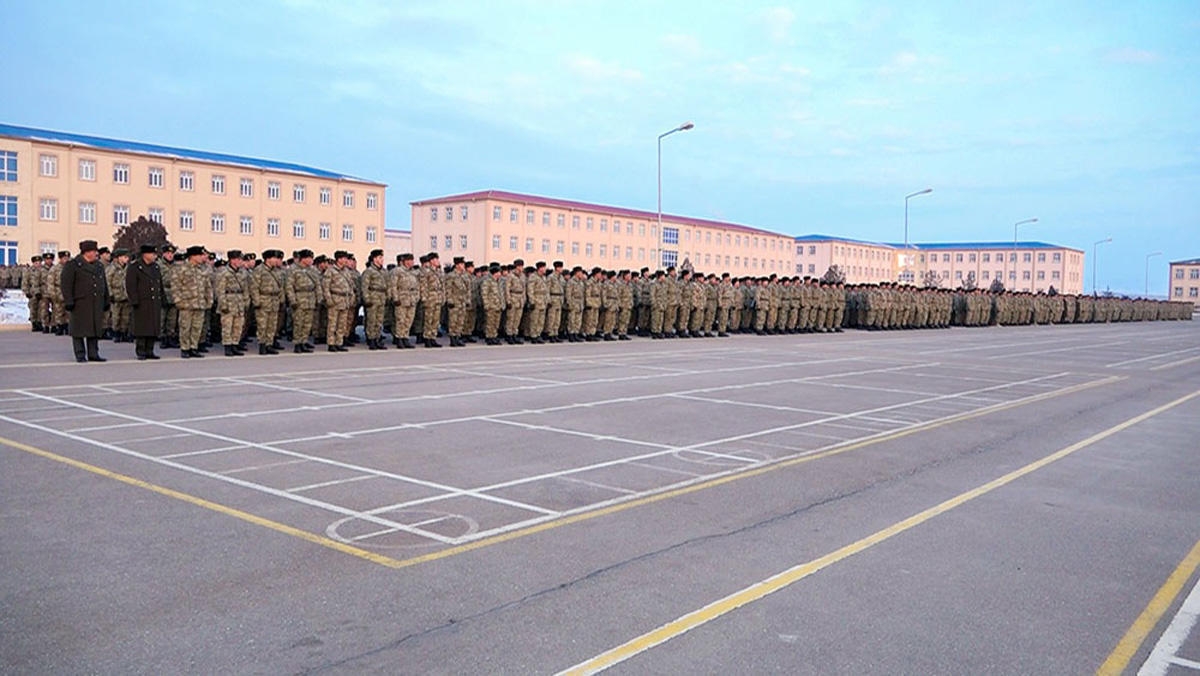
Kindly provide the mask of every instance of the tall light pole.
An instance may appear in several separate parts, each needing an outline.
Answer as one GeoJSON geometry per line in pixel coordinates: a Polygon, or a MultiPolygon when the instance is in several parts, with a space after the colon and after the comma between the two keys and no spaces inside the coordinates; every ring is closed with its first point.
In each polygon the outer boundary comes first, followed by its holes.
{"type": "Polygon", "coordinates": [[[1154,252],[1146,255],[1145,260],[1145,280],[1144,297],[1148,297],[1149,293],[1148,291],[1149,281],[1149,270],[1150,258],[1163,255],[1161,251],[1158,252],[1154,252]]]}
{"type": "Polygon", "coordinates": [[[662,245],[663,239],[662,216],[662,139],[677,132],[690,130],[694,128],[694,124],[688,121],[673,129],[658,135],[657,140],[657,156],[658,162],[657,167],[657,226],[660,246],[659,247],[659,260],[662,261],[662,245]]]}
{"type": "Polygon", "coordinates": [[[909,267],[909,258],[911,254],[909,253],[908,222],[908,203],[910,198],[917,196],[928,194],[932,192],[932,188],[928,188],[909,194],[905,196],[904,228],[905,270],[909,267]]]}
{"type": "MultiPolygon", "coordinates": [[[[1013,287],[1015,288],[1017,282],[1015,273],[1016,271],[1018,240],[1018,227],[1025,224],[1030,224],[1038,222],[1038,218],[1034,217],[1014,223],[1014,233],[1012,257],[1013,287]]],[[[1034,283],[1031,272],[1031,288],[1034,287],[1034,283]]]]}
{"type": "Polygon", "coordinates": [[[1098,261],[1098,247],[1100,244],[1112,242],[1112,238],[1111,237],[1094,242],[1093,265],[1093,295],[1095,295],[1097,291],[1097,282],[1096,284],[1098,261]]]}

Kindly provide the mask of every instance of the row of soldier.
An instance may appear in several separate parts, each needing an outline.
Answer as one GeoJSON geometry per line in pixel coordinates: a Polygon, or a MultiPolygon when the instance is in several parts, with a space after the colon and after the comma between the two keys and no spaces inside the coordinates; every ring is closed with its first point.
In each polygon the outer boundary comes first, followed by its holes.
{"type": "MultiPolygon", "coordinates": [[[[679,270],[642,271],[565,268],[562,262],[479,266],[457,257],[444,269],[436,252],[415,259],[411,254],[401,254],[394,265],[385,265],[382,250],[374,250],[360,273],[353,253],[339,252],[328,258],[302,249],[285,262],[282,250],[267,250],[261,257],[230,250],[223,261],[201,247],[191,247],[176,261],[175,248],[167,244],[158,259],[162,287],[161,340],[164,347],[178,346],[183,357],[199,357],[218,339],[229,357],[244,354],[249,338],[256,337],[260,354],[277,354],[282,336],[291,338],[294,353],[311,352],[316,344],[327,344],[328,351],[345,351],[356,342],[360,308],[364,337],[371,350],[385,349],[385,332],[397,347],[442,347],[437,336],[444,334],[455,348],[481,337],[487,344],[629,340],[630,333],[655,338],[728,336],[732,331],[764,334],[842,331],[844,326],[872,330],[936,327],[1190,319],[1193,304],[1139,299],[921,288],[893,283],[846,285],[805,277],[736,277],[679,270]]],[[[22,274],[20,284],[29,300],[31,323],[35,331],[65,333],[66,315],[56,272],[70,258],[64,251],[55,264],[53,255],[38,257],[22,274]]],[[[101,252],[109,288],[107,325],[114,340],[128,340],[129,302],[124,293],[128,251],[101,252]]]]}

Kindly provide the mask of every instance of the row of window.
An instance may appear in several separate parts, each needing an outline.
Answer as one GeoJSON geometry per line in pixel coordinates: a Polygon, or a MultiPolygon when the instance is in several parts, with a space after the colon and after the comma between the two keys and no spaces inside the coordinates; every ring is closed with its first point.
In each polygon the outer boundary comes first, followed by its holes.
{"type": "MultiPolygon", "coordinates": [[[[1200,294],[1200,287],[1190,287],[1187,291],[1188,297],[1197,298],[1200,294]]],[[[1174,287],[1174,297],[1178,298],[1182,298],[1184,294],[1184,287],[1174,287]]]]}
{"type": "MultiPolygon", "coordinates": [[[[834,247],[834,254],[840,256],[851,256],[855,258],[862,258],[865,251],[867,259],[881,259],[889,257],[889,252],[855,247],[834,247]]],[[[966,254],[959,252],[954,254],[954,261],[960,263],[965,261],[973,263],[977,261],[977,254],[973,252],[966,254]]],[[[992,263],[992,253],[983,253],[978,255],[983,263],[992,263]]],[[[1062,252],[1052,252],[1051,261],[1058,264],[1062,261],[1062,252]]],[[[1046,252],[1037,252],[1037,263],[1045,263],[1047,259],[1046,252]]],[[[947,263],[951,261],[951,253],[941,253],[940,258],[941,262],[947,263]]],[[[1032,262],[1032,252],[1023,252],[1023,261],[1027,263],[1032,262]]],[[[798,256],[804,256],[806,245],[797,245],[796,252],[798,256]]],[[[938,262],[939,254],[932,253],[927,255],[930,263],[938,262]]],[[[815,255],[818,248],[814,245],[807,245],[808,255],[815,255]]],[[[1005,253],[996,253],[995,258],[996,262],[1003,262],[1005,253]]],[[[1010,262],[1016,262],[1017,258],[1016,252],[1010,252],[1009,257],[1010,262]]],[[[923,264],[926,260],[926,254],[920,254],[918,258],[923,264]]]]}
{"type": "MultiPolygon", "coordinates": [[[[1188,277],[1193,280],[1200,279],[1200,268],[1193,268],[1188,271],[1188,277]]],[[[1184,279],[1184,275],[1185,271],[1184,268],[1176,268],[1174,271],[1174,279],[1184,279]]]]}
{"type": "MultiPolygon", "coordinates": [[[[0,181],[17,181],[17,153],[10,151],[0,151],[0,181]]],[[[44,153],[39,155],[39,176],[52,178],[58,176],[58,155],[44,153]]],[[[97,176],[97,161],[90,159],[78,159],[78,179],[84,181],[95,181],[97,176]]],[[[129,184],[131,179],[131,165],[123,162],[112,162],[112,175],[114,184],[129,184]]],[[[165,188],[166,172],[164,167],[150,166],[147,171],[147,185],[153,188],[165,188]]],[[[179,190],[184,191],[194,191],[196,184],[195,172],[182,169],[179,173],[179,190]]],[[[252,198],[255,194],[255,182],[253,178],[241,177],[238,183],[238,193],[241,197],[252,198]]],[[[213,194],[226,195],[226,175],[213,173],[210,177],[210,187],[213,194]]],[[[272,200],[280,200],[283,185],[277,181],[267,181],[267,197],[272,200]]],[[[296,183],[292,186],[293,202],[302,203],[306,200],[307,185],[302,183],[296,183]]],[[[356,190],[346,189],[342,191],[342,207],[355,208],[356,190]]],[[[333,189],[328,187],[319,187],[319,203],[324,206],[332,205],[333,189]]],[[[378,209],[378,193],[366,192],[366,209],[373,210],[378,209]]]]}

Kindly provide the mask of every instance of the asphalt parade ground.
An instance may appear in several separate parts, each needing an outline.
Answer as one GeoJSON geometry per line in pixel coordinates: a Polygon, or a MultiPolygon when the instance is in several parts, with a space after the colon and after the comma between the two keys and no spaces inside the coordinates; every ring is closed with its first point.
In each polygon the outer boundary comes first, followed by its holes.
{"type": "Polygon", "coordinates": [[[101,344],[107,363],[74,364],[68,339],[9,330],[0,340],[0,672],[29,674],[116,673],[643,673],[1200,674],[1200,322],[1154,322],[591,343],[276,356],[132,361],[132,345],[101,344]]]}

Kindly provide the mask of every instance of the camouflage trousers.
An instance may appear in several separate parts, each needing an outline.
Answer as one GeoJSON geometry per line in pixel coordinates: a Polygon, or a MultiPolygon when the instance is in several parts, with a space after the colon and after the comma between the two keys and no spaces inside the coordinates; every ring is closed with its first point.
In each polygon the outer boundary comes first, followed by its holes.
{"type": "Polygon", "coordinates": [[[677,333],[681,333],[687,331],[691,319],[692,309],[690,305],[681,305],[676,309],[675,316],[675,322],[673,327],[677,333]]]}
{"type": "Polygon", "coordinates": [[[557,336],[560,330],[562,315],[561,300],[556,304],[552,299],[551,304],[546,309],[546,313],[544,323],[544,331],[551,337],[557,336]]]}
{"type": "Polygon", "coordinates": [[[447,305],[447,330],[450,336],[455,337],[463,336],[467,331],[467,307],[461,304],[447,305]]]}
{"type": "Polygon", "coordinates": [[[656,305],[651,308],[650,318],[648,328],[651,334],[656,335],[663,333],[663,328],[665,312],[665,308],[660,305],[656,305]]]}
{"type": "Polygon", "coordinates": [[[599,328],[598,324],[600,307],[585,307],[582,319],[582,331],[584,335],[592,335],[596,334],[599,328]]]}
{"type": "Polygon", "coordinates": [[[544,330],[546,321],[546,306],[534,305],[529,308],[526,312],[526,335],[531,338],[535,338],[541,336],[544,330]]]}
{"type": "Polygon", "coordinates": [[[485,339],[494,339],[498,337],[501,314],[501,310],[484,310],[484,335],[485,339]]]}
{"type": "Polygon", "coordinates": [[[202,309],[179,309],[179,341],[181,350],[194,350],[198,348],[204,328],[204,324],[207,311],[202,309]]]}
{"type": "Polygon", "coordinates": [[[689,332],[694,333],[702,332],[707,330],[704,326],[705,311],[703,307],[693,307],[690,314],[688,328],[689,332]]]}
{"type": "Polygon", "coordinates": [[[245,317],[244,311],[231,311],[220,314],[221,333],[222,343],[227,346],[236,345],[240,341],[244,327],[245,317]]]}
{"type": "Polygon", "coordinates": [[[161,318],[160,337],[169,338],[173,338],[178,336],[179,309],[174,305],[163,307],[161,314],[161,318]]]}
{"type": "Polygon", "coordinates": [[[278,324],[279,314],[275,305],[257,305],[255,315],[257,321],[256,336],[259,343],[269,345],[275,340],[278,334],[278,324]]]}
{"type": "Polygon", "coordinates": [[[292,334],[294,343],[306,343],[313,337],[313,331],[314,309],[305,307],[294,307],[292,310],[292,334]]]}
{"type": "Polygon", "coordinates": [[[601,309],[599,327],[599,331],[605,335],[613,334],[616,328],[616,313],[617,311],[615,307],[606,307],[601,309]]]}
{"type": "Polygon", "coordinates": [[[131,308],[129,302],[125,301],[114,301],[111,305],[111,327],[114,332],[119,333],[125,333],[130,330],[131,312],[131,308]]]}
{"type": "Polygon", "coordinates": [[[633,308],[622,307],[617,310],[616,325],[616,329],[619,335],[627,335],[630,330],[636,329],[636,326],[631,323],[631,319],[633,314],[633,308]]]}
{"type": "Polygon", "coordinates": [[[364,333],[367,339],[374,340],[379,339],[382,335],[384,316],[386,307],[384,303],[380,302],[375,302],[370,305],[364,306],[364,333]]]}
{"type": "Polygon", "coordinates": [[[728,329],[731,308],[727,307],[718,306],[716,311],[715,322],[715,328],[718,333],[725,333],[728,329]]]}
{"type": "Polygon", "coordinates": [[[510,304],[505,313],[505,332],[507,336],[515,337],[520,335],[520,327],[523,314],[523,307],[518,304],[510,304]]]}
{"type": "Polygon", "coordinates": [[[407,338],[411,333],[415,312],[415,306],[393,306],[393,336],[397,338],[407,338]]]}
{"type": "Polygon", "coordinates": [[[439,320],[442,308],[441,304],[436,304],[423,303],[422,308],[423,322],[422,320],[421,333],[422,337],[427,340],[436,340],[439,326],[439,320]]]}
{"type": "Polygon", "coordinates": [[[330,346],[336,346],[340,345],[344,342],[346,335],[344,332],[346,320],[349,314],[349,309],[335,306],[327,306],[327,341],[330,346]]]}
{"type": "Polygon", "coordinates": [[[341,336],[345,339],[354,333],[356,322],[358,315],[358,307],[356,303],[350,307],[340,318],[341,323],[340,328],[341,336]]]}
{"type": "Polygon", "coordinates": [[[567,333],[574,335],[580,334],[582,330],[583,308],[568,308],[567,313],[567,333]]]}
{"type": "Polygon", "coordinates": [[[40,297],[33,296],[28,298],[27,299],[27,303],[28,315],[30,322],[40,324],[41,322],[41,318],[37,311],[40,301],[40,297]]]}

